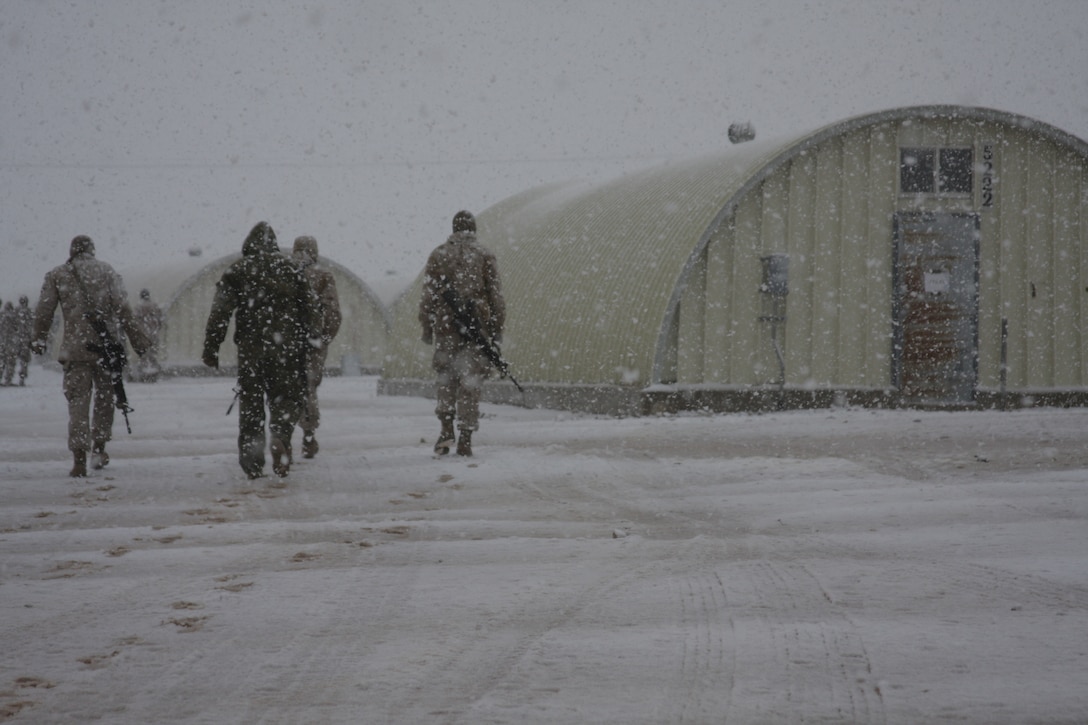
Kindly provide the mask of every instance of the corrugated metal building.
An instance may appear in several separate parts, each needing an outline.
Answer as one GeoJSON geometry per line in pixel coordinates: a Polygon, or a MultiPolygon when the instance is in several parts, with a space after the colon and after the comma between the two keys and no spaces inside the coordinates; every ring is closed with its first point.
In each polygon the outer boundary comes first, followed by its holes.
{"type": "MultiPolygon", "coordinates": [[[[885,405],[962,406],[1019,403],[1028,398],[1052,403],[1079,402],[1088,385],[1088,290],[1081,270],[1088,270],[1088,144],[1047,124],[995,110],[954,106],[899,108],[853,118],[792,139],[743,143],[716,154],[666,165],[597,186],[555,185],[516,195],[478,215],[480,240],[497,254],[509,311],[504,353],[528,391],[523,398],[506,382],[489,385],[488,398],[532,405],[625,414],[692,408],[720,410],[830,404],[835,400],[885,405]]],[[[387,393],[427,394],[431,387],[430,348],[420,343],[416,313],[421,279],[392,305],[392,339],[380,389],[387,393]]]]}
{"type": "MultiPolygon", "coordinates": [[[[122,272],[131,305],[136,306],[140,289],[148,289],[153,300],[162,306],[165,320],[161,341],[160,361],[165,369],[178,373],[205,372],[201,359],[205,327],[214,296],[216,284],[228,266],[241,257],[241,253],[233,253],[205,263],[198,257],[182,263],[172,263],[159,270],[122,272]]],[[[321,262],[332,271],[337,287],[343,318],[341,329],[330,347],[327,365],[333,371],[377,373],[381,368],[389,332],[388,312],[364,281],[338,263],[322,255],[321,262]]],[[[228,372],[237,364],[237,352],[233,342],[233,321],[220,351],[221,367],[228,372]]],[[[283,254],[290,255],[290,249],[283,249],[283,254]]]]}

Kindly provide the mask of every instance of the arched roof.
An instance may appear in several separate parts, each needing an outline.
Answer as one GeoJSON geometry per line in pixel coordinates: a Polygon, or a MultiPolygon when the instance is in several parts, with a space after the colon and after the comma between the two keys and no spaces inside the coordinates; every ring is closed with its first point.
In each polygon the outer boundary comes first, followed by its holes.
{"type": "Polygon", "coordinates": [[[554,186],[522,194],[490,208],[480,216],[481,238],[501,259],[516,257],[518,263],[501,268],[508,295],[523,302],[509,306],[510,354],[517,360],[552,360],[557,368],[579,368],[579,358],[591,354],[614,369],[584,375],[572,382],[596,382],[595,378],[622,382],[647,381],[665,310],[675,293],[696,241],[704,237],[731,196],[771,158],[780,145],[773,142],[751,142],[718,154],[661,166],[594,187],[577,184],[554,186]]]}
{"type": "MultiPolygon", "coordinates": [[[[152,298],[159,302],[164,310],[168,310],[174,301],[190,289],[200,284],[209,277],[219,278],[229,265],[241,258],[241,253],[237,252],[218,257],[209,262],[200,257],[190,257],[184,262],[173,262],[153,269],[122,273],[130,300],[134,303],[141,289],[146,288],[151,292],[152,298]]],[[[387,329],[390,323],[388,311],[368,284],[342,264],[322,255],[319,259],[323,265],[352,282],[353,287],[381,313],[383,321],[387,329]]],[[[291,257],[291,249],[281,248],[281,253],[291,257]]]]}
{"type": "MultiPolygon", "coordinates": [[[[1003,124],[1024,128],[1088,158],[1088,144],[1043,122],[991,109],[955,106],[915,106],[870,113],[789,138],[752,141],[692,159],[666,164],[595,186],[582,183],[556,184],[520,193],[489,208],[478,216],[480,241],[496,253],[509,305],[505,353],[525,381],[648,385],[659,378],[674,316],[689,275],[716,229],[733,215],[740,201],[777,170],[826,140],[872,125],[929,117],[1003,124]]],[[[421,281],[419,277],[400,302],[415,304],[421,281]]]]}

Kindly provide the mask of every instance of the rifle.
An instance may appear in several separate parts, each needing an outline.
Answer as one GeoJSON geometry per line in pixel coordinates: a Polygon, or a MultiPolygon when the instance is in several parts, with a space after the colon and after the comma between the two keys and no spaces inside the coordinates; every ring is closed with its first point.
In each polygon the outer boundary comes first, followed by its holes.
{"type": "Polygon", "coordinates": [[[114,394],[116,407],[121,411],[124,418],[127,431],[132,434],[128,413],[134,410],[128,403],[127,396],[124,386],[123,371],[127,361],[125,346],[113,338],[104,320],[98,315],[88,311],[83,317],[91,324],[94,331],[99,338],[101,344],[87,344],[87,349],[99,355],[99,364],[109,371],[114,394]]]}
{"type": "Polygon", "coordinates": [[[225,415],[229,416],[234,406],[238,401],[242,391],[240,385],[239,385],[232,389],[235,394],[233,399],[228,408],[225,415]]]}
{"type": "Polygon", "coordinates": [[[74,265],[69,259],[72,274],[79,286],[82,294],[85,310],[82,317],[90,323],[101,344],[87,343],[87,349],[98,354],[99,364],[109,372],[114,394],[116,407],[122,411],[128,434],[132,433],[128,414],[134,410],[128,403],[127,396],[124,386],[123,371],[128,359],[124,344],[115,340],[101,314],[92,307],[89,295],[83,281],[78,274],[74,265]]]}
{"type": "Polygon", "coordinates": [[[477,318],[467,307],[453,289],[447,286],[441,292],[442,298],[450,308],[459,327],[459,332],[470,342],[477,346],[500,373],[500,377],[509,379],[520,392],[524,393],[524,389],[509,371],[509,364],[502,356],[498,344],[484,335],[477,318]]]}

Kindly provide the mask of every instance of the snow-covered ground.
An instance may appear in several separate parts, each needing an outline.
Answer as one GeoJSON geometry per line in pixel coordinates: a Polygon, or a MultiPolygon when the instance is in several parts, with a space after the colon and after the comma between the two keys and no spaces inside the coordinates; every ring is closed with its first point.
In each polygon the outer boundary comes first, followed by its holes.
{"type": "Polygon", "coordinates": [[[798,723],[1075,723],[1088,718],[1088,409],[955,413],[843,409],[769,414],[616,419],[486,405],[475,458],[432,458],[429,447],[437,428],[430,400],[376,397],[374,378],[333,378],[323,384],[322,451],[313,461],[298,460],[289,478],[246,481],[235,460],[236,416],[226,417],[233,381],[177,379],[130,387],[133,435],[117,422],[110,466],[82,481],[67,478],[66,412],[58,373],[34,366],[27,388],[0,388],[0,721],[45,723],[798,723]]]}

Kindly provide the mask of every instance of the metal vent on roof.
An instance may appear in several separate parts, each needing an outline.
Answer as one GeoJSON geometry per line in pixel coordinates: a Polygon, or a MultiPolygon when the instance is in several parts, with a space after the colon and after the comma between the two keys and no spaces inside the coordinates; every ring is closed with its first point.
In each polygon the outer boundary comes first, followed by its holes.
{"type": "Polygon", "coordinates": [[[734,123],[729,126],[728,131],[728,137],[732,144],[738,144],[755,139],[755,130],[753,126],[749,121],[742,123],[734,123]]]}

